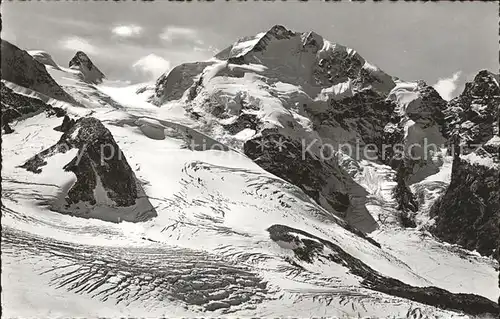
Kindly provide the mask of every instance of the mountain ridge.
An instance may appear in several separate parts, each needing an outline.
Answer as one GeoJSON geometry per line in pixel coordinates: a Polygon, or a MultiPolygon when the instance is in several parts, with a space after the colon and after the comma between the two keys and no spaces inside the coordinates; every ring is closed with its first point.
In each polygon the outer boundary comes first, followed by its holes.
{"type": "Polygon", "coordinates": [[[1,63],[2,79],[4,79],[27,88],[33,89],[50,97],[70,103],[75,103],[77,102],[57,84],[47,72],[44,66],[39,62],[31,57],[28,52],[20,49],[9,42],[2,39],[1,42],[2,59],[1,63]]]}

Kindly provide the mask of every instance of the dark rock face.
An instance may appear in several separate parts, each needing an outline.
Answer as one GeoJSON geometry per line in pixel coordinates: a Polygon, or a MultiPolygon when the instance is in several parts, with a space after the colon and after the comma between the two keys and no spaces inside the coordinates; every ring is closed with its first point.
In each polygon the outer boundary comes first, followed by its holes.
{"type": "Polygon", "coordinates": [[[500,92],[498,81],[498,76],[486,71],[480,71],[472,83],[467,83],[464,92],[458,97],[451,101],[445,113],[447,122],[446,127],[449,137],[449,144],[454,156],[452,171],[451,182],[446,192],[433,206],[430,212],[436,219],[435,226],[432,230],[435,235],[448,242],[460,245],[468,249],[477,251],[482,254],[500,259],[500,170],[499,166],[500,160],[499,116],[500,92]]]}
{"type": "Polygon", "coordinates": [[[59,126],[55,128],[54,129],[58,131],[65,132],[69,131],[75,124],[75,120],[66,115],[63,119],[63,123],[59,126]]]}
{"type": "Polygon", "coordinates": [[[324,196],[330,205],[338,212],[344,212],[349,204],[349,198],[333,185],[330,189],[322,191],[323,187],[328,184],[327,179],[328,176],[338,176],[340,172],[336,172],[336,168],[327,163],[323,163],[318,159],[314,158],[309,152],[302,153],[302,145],[298,142],[274,132],[266,130],[263,130],[262,136],[248,141],[244,145],[244,153],[252,159],[260,166],[271,173],[282,178],[299,187],[316,201],[319,202],[319,198],[320,194],[324,196]]]}
{"type": "Polygon", "coordinates": [[[5,133],[12,132],[12,130],[9,125],[13,120],[22,118],[22,117],[37,113],[37,112],[46,111],[54,113],[58,116],[62,116],[66,113],[61,109],[55,108],[38,99],[16,93],[8,87],[2,82],[0,87],[1,103],[1,109],[2,113],[1,120],[1,126],[5,129],[5,133]]]}
{"type": "Polygon", "coordinates": [[[105,77],[103,73],[95,66],[87,55],[83,51],[78,51],[73,58],[69,61],[69,67],[79,70],[82,81],[93,84],[97,84],[101,83],[105,77]]]}
{"type": "Polygon", "coordinates": [[[451,182],[445,194],[431,207],[431,216],[437,217],[433,233],[440,238],[448,242],[458,244],[470,250],[475,250],[484,255],[493,256],[500,261],[500,168],[489,167],[471,163],[456,156],[453,165],[451,182]]]}
{"type": "Polygon", "coordinates": [[[389,94],[388,99],[396,105],[383,131],[382,138],[376,138],[382,143],[378,144],[379,156],[382,163],[390,166],[397,171],[396,179],[397,185],[393,192],[399,212],[398,219],[403,227],[415,227],[414,212],[418,211],[418,205],[413,194],[408,186],[412,183],[418,182],[439,171],[439,163],[433,153],[438,149],[427,148],[426,145],[439,146],[445,142],[444,137],[446,129],[444,111],[447,105],[435,89],[428,85],[423,81],[417,81],[415,88],[399,88],[389,94]],[[415,96],[410,102],[399,102],[401,92],[415,96]]]}
{"type": "Polygon", "coordinates": [[[1,77],[8,81],[41,93],[49,97],[70,103],[76,104],[76,101],[66,92],[62,89],[48,73],[44,65],[37,61],[25,51],[2,39],[1,44],[1,77]]]}
{"type": "MultiPolygon", "coordinates": [[[[386,132],[385,128],[387,124],[393,122],[397,123],[400,119],[394,112],[395,106],[394,102],[388,100],[382,95],[372,90],[367,89],[357,93],[352,96],[339,100],[330,100],[330,106],[327,111],[318,112],[312,107],[305,106],[305,109],[313,120],[315,129],[320,131],[322,126],[331,127],[342,127],[345,131],[355,132],[361,144],[374,144],[381,153],[382,151],[382,146],[386,139],[394,135],[393,132],[386,132]]],[[[385,156],[378,155],[383,159],[385,156]]]]}
{"type": "Polygon", "coordinates": [[[398,168],[402,161],[404,157],[403,153],[395,146],[399,145],[403,145],[404,141],[405,134],[403,124],[402,126],[401,118],[396,115],[392,119],[384,128],[380,141],[379,156],[382,163],[390,166],[394,169],[398,168]],[[387,146],[384,148],[383,146],[387,146]]]}
{"type": "MultiPolygon", "coordinates": [[[[57,153],[64,153],[75,148],[79,151],[76,157],[63,167],[64,170],[73,172],[76,176],[77,180],[68,192],[66,201],[69,205],[83,202],[93,205],[97,204],[96,197],[97,187],[101,186],[109,199],[114,203],[107,203],[116,207],[128,207],[134,205],[138,197],[138,184],[133,172],[120,149],[116,143],[110,131],[106,129],[100,121],[91,117],[78,119],[75,123],[66,117],[61,127],[64,132],[57,144],[43,151],[27,161],[22,167],[34,173],[40,173],[43,166],[47,164],[45,159],[57,153]]],[[[140,221],[157,215],[149,210],[145,216],[136,216],[137,220],[131,221],[140,221]]]]}
{"type": "Polygon", "coordinates": [[[398,217],[400,222],[403,227],[409,227],[413,228],[417,226],[411,213],[418,212],[418,204],[416,200],[414,195],[410,189],[407,184],[407,177],[411,175],[411,172],[408,172],[408,168],[402,160],[397,170],[395,180],[397,184],[393,191],[393,195],[396,200],[397,204],[397,208],[399,211],[399,215],[398,217]]]}
{"type": "MultiPolygon", "coordinates": [[[[349,132],[354,132],[361,148],[367,147],[369,151],[371,146],[374,151],[379,161],[396,169],[400,167],[405,157],[403,151],[402,147],[405,141],[404,122],[404,118],[395,111],[397,107],[394,101],[388,99],[383,95],[370,89],[366,89],[356,93],[351,97],[347,97],[340,100],[330,100],[330,108],[326,111],[318,112],[311,108],[305,108],[314,124],[315,130],[321,131],[322,127],[340,127],[349,132]]],[[[435,123],[433,115],[428,115],[425,121],[435,123]]],[[[411,169],[404,172],[411,176],[411,169]]],[[[414,165],[409,161],[405,164],[408,166],[414,165]]],[[[439,114],[439,110],[434,113],[439,114]]],[[[407,189],[407,185],[402,187],[407,189]]],[[[433,90],[433,93],[438,93],[433,90]]]]}
{"type": "Polygon", "coordinates": [[[326,58],[319,60],[313,71],[314,77],[316,84],[323,87],[347,81],[350,78],[355,80],[364,64],[364,61],[358,53],[352,55],[344,51],[339,51],[326,58]]]}
{"type": "Polygon", "coordinates": [[[9,123],[13,120],[22,116],[32,113],[50,108],[47,104],[40,100],[26,96],[18,94],[13,91],[9,88],[2,82],[0,91],[1,97],[1,106],[2,114],[1,119],[2,125],[9,123]]]}
{"type": "MultiPolygon", "coordinates": [[[[308,263],[312,263],[316,261],[323,263],[331,262],[339,264],[347,268],[352,274],[363,278],[361,285],[366,288],[394,296],[403,298],[444,309],[449,310],[462,311],[471,315],[484,315],[488,314],[497,315],[499,312],[499,306],[492,301],[484,297],[471,294],[455,294],[436,287],[414,287],[393,278],[387,277],[379,273],[358,259],[350,255],[337,245],[327,240],[318,237],[301,230],[282,225],[274,225],[267,229],[270,235],[271,240],[278,242],[285,242],[290,243],[297,259],[308,263]],[[334,252],[329,254],[324,252],[325,247],[334,252]],[[300,233],[301,237],[296,236],[300,233]]],[[[292,266],[297,263],[291,262],[292,266]]]]}
{"type": "Polygon", "coordinates": [[[6,123],[2,125],[3,133],[4,134],[10,134],[14,132],[14,131],[10,126],[10,125],[6,123]]]}
{"type": "Polygon", "coordinates": [[[237,120],[233,123],[225,125],[223,125],[226,130],[230,133],[232,134],[236,134],[241,131],[245,129],[250,129],[255,130],[257,131],[260,126],[259,120],[258,120],[256,115],[254,114],[247,113],[243,113],[239,115],[237,120]]]}
{"type": "MultiPolygon", "coordinates": [[[[86,178],[93,167],[100,179],[110,199],[117,203],[117,206],[130,206],[134,204],[137,197],[137,190],[134,175],[130,167],[110,132],[103,126],[101,122],[93,118],[84,118],[77,121],[74,126],[67,131],[66,136],[77,134],[76,138],[72,139],[73,145],[80,150],[85,149],[82,163],[75,163],[75,160],[66,165],[64,169],[74,172],[78,180],[74,187],[81,186],[86,188],[88,184],[86,178]],[[109,159],[102,163],[102,157],[109,159]]],[[[70,190],[70,199],[74,202],[81,200],[78,196],[88,196],[83,192],[73,191],[74,195],[72,198],[70,190]]]]}
{"type": "Polygon", "coordinates": [[[423,128],[436,124],[440,127],[440,131],[445,135],[445,117],[444,112],[447,107],[447,103],[434,88],[422,81],[418,81],[418,88],[421,99],[421,107],[417,109],[410,109],[407,114],[410,119],[422,125],[423,128]]]}
{"type": "Polygon", "coordinates": [[[445,111],[448,136],[458,136],[460,145],[469,146],[469,151],[472,151],[473,145],[482,145],[494,136],[495,129],[498,135],[499,126],[498,128],[500,109],[500,89],[498,81],[498,75],[495,75],[490,72],[483,70],[478,73],[473,82],[467,83],[463,93],[458,97],[452,100],[445,111]]]}
{"type": "MultiPolygon", "coordinates": [[[[267,171],[297,186],[321,206],[330,212],[350,221],[353,217],[351,199],[347,192],[348,186],[355,187],[356,185],[341,169],[331,161],[324,161],[317,158],[312,154],[304,150],[303,145],[298,141],[282,135],[274,130],[266,129],[261,131],[261,135],[244,143],[244,153],[257,164],[267,171]]],[[[377,223],[368,212],[358,211],[359,218],[363,220],[359,223],[349,223],[358,228],[363,232],[367,233],[376,229],[377,223]]]]}

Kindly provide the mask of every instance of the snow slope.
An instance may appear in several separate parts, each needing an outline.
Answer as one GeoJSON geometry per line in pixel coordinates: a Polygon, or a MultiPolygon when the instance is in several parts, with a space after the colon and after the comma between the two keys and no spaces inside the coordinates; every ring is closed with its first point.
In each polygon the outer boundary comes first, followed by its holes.
{"type": "MultiPolygon", "coordinates": [[[[418,308],[425,313],[441,313],[437,309],[359,287],[359,278],[335,263],[309,263],[298,261],[306,269],[299,275],[293,274],[293,267],[286,261],[294,256],[291,250],[271,242],[266,229],[275,224],[284,224],[330,240],[350,254],[382,273],[416,286],[435,284],[418,274],[393,255],[339,226],[337,219],[311,201],[297,188],[267,173],[243,155],[233,151],[194,151],[183,147],[182,132],[171,131],[164,140],[150,139],[133,123],[140,118],[117,111],[110,112],[104,109],[99,117],[112,132],[145,189],[146,193],[158,212],[158,217],[148,222],[137,224],[126,223],[112,224],[97,220],[66,216],[47,210],[46,205],[55,199],[64,182],[52,174],[41,175],[34,179],[32,174],[18,167],[19,163],[38,150],[56,141],[60,133],[51,130],[60,120],[40,114],[16,125],[14,134],[4,140],[3,223],[6,234],[4,240],[4,264],[9,275],[19,278],[20,282],[5,281],[4,291],[15,291],[15,296],[30,279],[32,291],[42,293],[48,283],[71,291],[64,294],[55,293],[61,301],[54,305],[50,312],[72,315],[78,314],[60,306],[63,300],[81,300],[85,303],[94,303],[90,296],[102,297],[120,304],[109,315],[133,315],[149,309],[155,315],[190,314],[213,309],[220,313],[263,315],[294,313],[306,316],[319,312],[339,316],[406,314],[409,309],[418,308]],[[225,281],[207,283],[210,267],[227,269],[227,276],[235,276],[234,293],[228,293],[225,281]],[[140,271],[149,256],[182,256],[175,265],[164,264],[156,257],[155,267],[140,271]],[[199,268],[200,287],[208,286],[210,294],[197,295],[191,272],[199,268]],[[21,271],[42,275],[35,280],[20,275],[21,271]],[[175,284],[169,279],[174,273],[191,283],[181,281],[175,284]],[[184,310],[176,305],[180,300],[189,306],[184,310]],[[348,295],[357,296],[346,304],[342,301],[348,295]],[[189,256],[196,256],[198,266],[193,266],[189,256]],[[10,267],[23,260],[23,269],[10,267]],[[209,269],[199,266],[200,256],[209,269]],[[162,298],[172,299],[171,303],[161,304],[162,298]],[[179,269],[169,275],[171,267],[179,269]],[[182,271],[189,271],[190,275],[182,275],[182,271]],[[336,304],[327,308],[324,303],[336,304]],[[23,240],[31,242],[27,247],[23,240]]],[[[29,294],[24,297],[37,308],[44,309],[44,298],[31,298],[29,294]]],[[[48,171],[55,170],[66,161],[66,154],[47,166],[48,171]]],[[[12,315],[30,316],[30,309],[10,308],[12,315]]],[[[104,302],[102,311],[111,311],[104,302]]],[[[444,317],[452,315],[441,311],[444,317]]]]}

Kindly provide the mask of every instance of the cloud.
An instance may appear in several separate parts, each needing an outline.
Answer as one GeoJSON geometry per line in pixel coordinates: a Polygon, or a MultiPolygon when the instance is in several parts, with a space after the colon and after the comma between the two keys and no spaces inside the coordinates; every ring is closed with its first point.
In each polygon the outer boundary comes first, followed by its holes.
{"type": "Polygon", "coordinates": [[[131,24],[133,25],[120,25],[115,27],[111,30],[113,34],[117,35],[118,36],[127,38],[128,37],[135,37],[141,34],[143,29],[141,26],[135,25],[131,24]]]}
{"type": "Polygon", "coordinates": [[[62,40],[61,39],[59,43],[62,48],[66,50],[77,51],[82,51],[88,54],[98,54],[98,49],[88,41],[84,39],[79,37],[73,36],[74,37],[69,37],[62,40]]]}
{"type": "Polygon", "coordinates": [[[221,50],[216,47],[212,46],[206,47],[195,46],[193,50],[196,52],[199,52],[208,53],[212,55],[214,55],[221,51],[221,50]]]}
{"type": "Polygon", "coordinates": [[[143,57],[137,61],[132,65],[133,69],[137,70],[144,74],[149,78],[153,78],[156,79],[164,73],[170,70],[171,65],[170,62],[159,56],[154,54],[150,54],[143,57]]]}
{"type": "Polygon", "coordinates": [[[184,27],[172,26],[168,26],[163,29],[162,33],[159,35],[160,39],[170,43],[175,43],[173,42],[182,43],[189,43],[201,45],[204,43],[199,37],[197,30],[189,28],[184,27]]]}
{"type": "Polygon", "coordinates": [[[68,18],[64,18],[60,16],[39,16],[43,21],[52,24],[58,25],[66,28],[71,27],[83,28],[87,31],[93,30],[98,30],[103,27],[94,21],[91,21],[78,19],[74,17],[68,18]]]}
{"type": "Polygon", "coordinates": [[[456,90],[457,88],[457,84],[462,72],[458,71],[448,78],[439,79],[437,83],[433,85],[434,89],[440,94],[443,99],[448,101],[452,99],[453,98],[453,94],[456,90]]]}

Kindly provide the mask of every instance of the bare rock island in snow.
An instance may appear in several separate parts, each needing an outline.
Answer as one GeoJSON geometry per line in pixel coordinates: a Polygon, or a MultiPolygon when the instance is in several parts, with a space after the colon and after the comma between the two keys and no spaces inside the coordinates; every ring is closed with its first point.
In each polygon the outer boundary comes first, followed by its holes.
{"type": "Polygon", "coordinates": [[[14,92],[11,88],[7,87],[3,81],[0,85],[1,85],[0,93],[2,97],[1,102],[1,108],[2,112],[1,121],[1,125],[3,132],[8,134],[13,132],[9,124],[15,120],[21,119],[25,117],[42,112],[54,113],[61,117],[65,115],[65,111],[59,108],[51,106],[39,99],[14,92]]]}
{"type": "Polygon", "coordinates": [[[157,215],[153,207],[145,196],[141,186],[130,167],[125,157],[109,130],[105,128],[99,120],[91,117],[85,117],[73,122],[66,117],[61,127],[64,132],[59,141],[51,147],[37,154],[21,166],[32,173],[41,173],[44,167],[53,156],[73,150],[77,150],[76,155],[60,169],[73,173],[76,177],[76,181],[69,188],[66,195],[53,205],[53,209],[83,217],[89,217],[118,222],[122,220],[137,222],[147,220],[157,215]]]}

